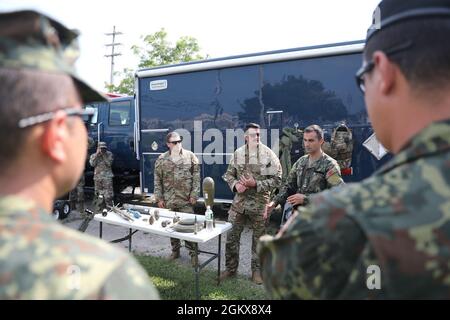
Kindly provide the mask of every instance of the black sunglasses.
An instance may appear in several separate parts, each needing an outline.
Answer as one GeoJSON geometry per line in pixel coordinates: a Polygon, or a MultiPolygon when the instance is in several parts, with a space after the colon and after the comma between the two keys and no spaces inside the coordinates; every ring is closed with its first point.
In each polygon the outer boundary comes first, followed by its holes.
{"type": "Polygon", "coordinates": [[[68,108],[63,109],[59,109],[54,111],[41,114],[21,119],[18,123],[18,128],[24,128],[32,126],[38,124],[43,123],[52,119],[57,111],[61,111],[65,112],[67,116],[77,116],[81,117],[85,121],[91,122],[90,121],[96,112],[92,109],[68,108]]]}
{"type": "MultiPolygon", "coordinates": [[[[367,63],[366,63],[356,72],[355,76],[357,85],[360,90],[364,93],[365,93],[365,89],[364,76],[365,74],[370,72],[374,69],[375,65],[374,61],[373,60],[367,63]]],[[[380,50],[382,51],[388,56],[390,56],[397,53],[410,48],[411,46],[412,48],[412,41],[408,41],[406,42],[401,44],[390,49],[384,50],[380,50]]]]}
{"type": "Polygon", "coordinates": [[[248,136],[253,137],[259,137],[260,135],[260,133],[251,133],[249,134],[248,135],[248,136]]]}
{"type": "Polygon", "coordinates": [[[177,140],[179,141],[169,141],[168,143],[176,145],[177,144],[182,142],[182,140],[177,140]]]}

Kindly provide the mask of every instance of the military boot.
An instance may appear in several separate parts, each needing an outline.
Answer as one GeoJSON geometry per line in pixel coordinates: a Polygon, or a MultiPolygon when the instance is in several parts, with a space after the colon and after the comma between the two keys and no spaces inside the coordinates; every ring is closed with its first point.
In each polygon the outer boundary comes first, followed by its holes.
{"type": "Polygon", "coordinates": [[[223,272],[222,272],[219,278],[220,281],[225,281],[223,280],[229,279],[235,277],[236,277],[237,273],[235,272],[231,272],[227,270],[223,272]]]}
{"type": "Polygon", "coordinates": [[[173,253],[169,256],[168,260],[171,261],[172,261],[179,258],[180,256],[180,251],[178,250],[174,251],[171,252],[173,253]]]}
{"type": "Polygon", "coordinates": [[[256,284],[261,285],[263,282],[260,271],[258,270],[254,271],[253,270],[252,277],[252,282],[254,282],[256,284]]]}

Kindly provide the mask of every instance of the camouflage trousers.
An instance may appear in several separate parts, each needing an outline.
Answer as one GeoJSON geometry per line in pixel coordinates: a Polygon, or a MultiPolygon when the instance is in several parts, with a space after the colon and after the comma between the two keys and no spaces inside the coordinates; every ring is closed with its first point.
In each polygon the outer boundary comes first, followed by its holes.
{"type": "MultiPolygon", "coordinates": [[[[198,244],[194,242],[185,241],[185,245],[186,247],[189,251],[189,255],[191,256],[195,256],[195,251],[196,247],[198,250],[198,244]]],[[[170,240],[172,248],[172,252],[174,252],[179,251],[181,247],[181,243],[180,239],[172,238],[170,238],[170,240]]],[[[175,211],[188,213],[192,213],[194,212],[192,206],[184,206],[186,207],[178,208],[171,209],[169,210],[175,211]]]]}
{"type": "Polygon", "coordinates": [[[69,195],[69,199],[71,204],[73,208],[78,210],[83,217],[85,214],[84,209],[85,211],[84,202],[84,188],[85,184],[84,175],[83,175],[77,185],[74,189],[70,191],[69,195]]]}
{"type": "Polygon", "coordinates": [[[102,178],[94,177],[95,193],[95,199],[94,199],[96,211],[99,212],[103,210],[105,205],[112,206],[113,204],[114,193],[113,188],[113,178],[106,178],[100,177],[102,178]],[[102,200],[100,196],[104,197],[102,200]]]}
{"type": "Polygon", "coordinates": [[[253,231],[252,236],[252,250],[251,267],[252,271],[256,271],[260,270],[260,264],[259,257],[257,253],[257,245],[260,237],[266,233],[265,222],[262,211],[244,211],[243,213],[239,213],[230,208],[229,213],[228,220],[232,225],[232,229],[227,234],[225,260],[226,270],[232,273],[238,272],[237,271],[239,263],[240,239],[246,221],[248,220],[253,231]]]}

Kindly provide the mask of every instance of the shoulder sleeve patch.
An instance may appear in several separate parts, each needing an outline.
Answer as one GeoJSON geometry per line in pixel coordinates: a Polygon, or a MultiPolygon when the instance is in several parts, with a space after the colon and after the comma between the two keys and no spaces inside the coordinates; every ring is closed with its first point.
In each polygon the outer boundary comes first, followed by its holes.
{"type": "Polygon", "coordinates": [[[338,170],[334,167],[332,167],[332,168],[328,170],[326,174],[326,178],[328,179],[334,175],[336,174],[339,175],[339,174],[338,170]]]}

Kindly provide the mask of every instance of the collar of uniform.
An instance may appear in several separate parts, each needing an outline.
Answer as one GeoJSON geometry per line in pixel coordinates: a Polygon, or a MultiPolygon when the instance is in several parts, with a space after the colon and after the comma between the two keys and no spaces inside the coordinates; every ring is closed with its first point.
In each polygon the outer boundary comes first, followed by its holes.
{"type": "MultiPolygon", "coordinates": [[[[249,151],[249,145],[247,142],[245,145],[247,152],[249,151]]],[[[258,142],[260,143],[257,143],[256,147],[259,151],[260,144],[262,143],[258,142]]]]}
{"type": "MultiPolygon", "coordinates": [[[[245,163],[248,164],[249,162],[250,152],[250,148],[247,142],[245,145],[245,163]]],[[[260,141],[256,146],[256,155],[257,161],[259,164],[260,154],[260,143],[261,145],[260,141]]],[[[251,154],[254,155],[254,153],[251,154]]]]}
{"type": "MultiPolygon", "coordinates": [[[[183,155],[183,150],[185,149],[181,148],[179,155],[183,155]]],[[[170,149],[167,153],[168,157],[172,156],[171,155],[170,149]]]]}
{"type": "Polygon", "coordinates": [[[10,216],[17,217],[23,215],[30,216],[34,220],[44,220],[52,221],[50,214],[43,209],[37,206],[35,202],[29,199],[18,196],[0,196],[0,217],[5,217],[10,216]]]}
{"type": "Polygon", "coordinates": [[[411,139],[409,143],[404,147],[400,153],[395,156],[393,160],[388,163],[379,170],[376,174],[383,174],[397,167],[406,163],[411,162],[419,158],[430,156],[443,151],[450,150],[450,119],[433,123],[424,129],[411,139]]]}
{"type": "MultiPolygon", "coordinates": [[[[171,154],[169,149],[168,151],[164,153],[162,159],[167,160],[171,160],[171,154]]],[[[184,157],[185,153],[183,151],[184,149],[182,148],[180,152],[181,157],[184,157]]]]}
{"type": "MultiPolygon", "coordinates": [[[[245,151],[246,155],[250,155],[250,148],[247,142],[245,145],[245,151]]],[[[258,156],[259,152],[261,143],[258,143],[256,146],[256,153],[258,156]]]]}
{"type": "Polygon", "coordinates": [[[320,157],[311,163],[310,162],[310,156],[308,153],[301,164],[301,167],[308,168],[315,168],[319,166],[325,158],[325,154],[323,151],[321,156],[322,157],[320,157]]]}
{"type": "Polygon", "coordinates": [[[308,153],[307,158],[307,165],[310,167],[314,167],[318,165],[316,164],[318,164],[325,158],[325,154],[322,150],[322,153],[320,157],[315,160],[311,161],[311,157],[308,153]]]}

